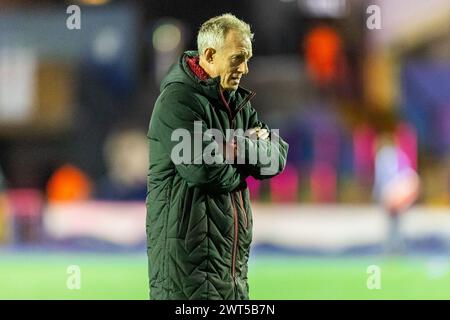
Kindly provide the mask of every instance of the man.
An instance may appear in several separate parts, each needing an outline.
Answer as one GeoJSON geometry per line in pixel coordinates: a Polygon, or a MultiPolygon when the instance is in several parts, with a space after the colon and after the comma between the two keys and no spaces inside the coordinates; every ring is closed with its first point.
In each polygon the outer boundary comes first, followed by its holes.
{"type": "Polygon", "coordinates": [[[420,178],[414,169],[408,156],[395,144],[394,137],[389,134],[382,134],[377,142],[377,151],[375,159],[375,177],[373,194],[375,199],[381,206],[387,215],[389,220],[387,236],[385,243],[385,251],[389,254],[398,254],[405,250],[405,243],[401,231],[401,216],[404,215],[417,199],[420,193],[420,178]]]}
{"type": "Polygon", "coordinates": [[[197,38],[198,52],[192,51],[185,52],[180,59],[170,70],[161,84],[161,92],[155,104],[149,127],[150,163],[148,178],[147,211],[146,225],[148,248],[150,292],[151,299],[249,299],[249,291],[247,277],[249,249],[252,238],[252,213],[245,179],[250,175],[258,179],[270,178],[280,173],[285,167],[288,145],[276,133],[258,120],[257,113],[250,104],[253,93],[239,86],[242,76],[248,73],[248,61],[252,55],[252,35],[249,25],[229,13],[207,20],[200,28],[197,38]],[[215,129],[225,136],[227,129],[242,129],[247,135],[237,134],[223,143],[204,138],[210,129],[215,129]],[[182,150],[184,162],[176,159],[180,133],[187,133],[193,139],[188,144],[190,148],[182,150]],[[219,152],[212,155],[215,160],[212,164],[201,157],[212,143],[219,152]],[[248,159],[256,154],[270,157],[270,162],[262,161],[262,157],[253,162],[248,159]]]}

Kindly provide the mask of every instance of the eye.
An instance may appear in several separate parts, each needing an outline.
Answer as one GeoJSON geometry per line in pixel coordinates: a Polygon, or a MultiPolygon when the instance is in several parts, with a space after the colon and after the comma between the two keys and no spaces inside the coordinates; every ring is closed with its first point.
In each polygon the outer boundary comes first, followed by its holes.
{"type": "Polygon", "coordinates": [[[233,56],[231,61],[234,63],[239,63],[243,61],[244,60],[244,56],[242,55],[236,55],[238,56],[233,56]]]}
{"type": "Polygon", "coordinates": [[[231,62],[233,63],[237,63],[239,60],[239,58],[237,57],[232,57],[231,62]]]}

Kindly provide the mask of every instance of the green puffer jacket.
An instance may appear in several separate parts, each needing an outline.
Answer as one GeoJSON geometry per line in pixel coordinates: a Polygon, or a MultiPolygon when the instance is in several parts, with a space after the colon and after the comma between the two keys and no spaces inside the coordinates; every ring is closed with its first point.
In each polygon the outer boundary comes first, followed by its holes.
{"type": "MultiPolygon", "coordinates": [[[[187,51],[171,69],[161,85],[161,92],[155,104],[148,131],[150,162],[148,178],[147,211],[146,227],[148,248],[150,299],[248,299],[247,266],[252,235],[252,213],[247,186],[245,180],[250,174],[258,179],[270,178],[280,173],[285,166],[288,146],[280,137],[279,144],[267,139],[255,141],[243,136],[238,138],[248,152],[260,148],[269,155],[275,156],[279,163],[274,172],[262,174],[260,169],[265,166],[259,160],[252,164],[206,163],[176,164],[171,160],[172,149],[182,140],[171,141],[171,134],[176,129],[185,128],[194,136],[194,121],[201,121],[203,132],[209,128],[218,128],[225,135],[225,129],[238,128],[245,130],[258,126],[268,128],[259,119],[249,100],[254,94],[241,87],[229,96],[228,107],[219,90],[220,78],[200,80],[191,70],[185,58],[197,55],[196,51],[187,51]]],[[[199,156],[194,150],[190,158],[194,160],[199,156]]],[[[203,148],[211,142],[203,142],[203,148]]]]}

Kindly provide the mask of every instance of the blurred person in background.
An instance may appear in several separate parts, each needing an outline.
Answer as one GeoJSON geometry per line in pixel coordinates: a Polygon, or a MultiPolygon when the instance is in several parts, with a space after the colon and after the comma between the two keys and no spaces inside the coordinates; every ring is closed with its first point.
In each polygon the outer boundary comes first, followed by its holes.
{"type": "Polygon", "coordinates": [[[253,35],[248,24],[228,13],[211,19],[201,26],[197,36],[198,51],[186,51],[172,67],[161,84],[161,93],[156,102],[150,122],[148,136],[150,147],[150,163],[148,179],[147,218],[146,222],[149,266],[150,299],[249,299],[249,291],[247,274],[250,245],[252,238],[252,213],[246,179],[250,175],[258,179],[266,179],[277,175],[285,168],[288,145],[263,123],[259,121],[257,111],[249,104],[254,93],[240,86],[240,79],[248,73],[248,62],[252,55],[252,43],[253,35]],[[248,135],[235,136],[236,140],[213,143],[223,146],[215,156],[222,160],[211,164],[192,162],[202,157],[203,149],[214,142],[200,141],[201,148],[189,153],[189,161],[175,164],[170,155],[179,142],[170,138],[176,129],[182,129],[195,139],[198,134],[194,130],[194,121],[200,122],[202,137],[208,129],[219,129],[224,137],[226,128],[248,130],[248,135]],[[265,165],[258,161],[254,164],[246,163],[236,165],[230,161],[259,151],[275,156],[276,164],[274,172],[264,174],[265,165]]]}
{"type": "Polygon", "coordinates": [[[135,128],[123,129],[113,133],[107,137],[104,148],[104,158],[106,163],[107,171],[106,175],[100,180],[97,186],[96,198],[103,200],[145,201],[147,192],[146,175],[148,168],[148,144],[145,133],[139,129],[135,128]]]}
{"type": "Polygon", "coordinates": [[[376,201],[380,204],[387,215],[389,222],[385,248],[386,252],[390,254],[400,253],[405,250],[405,245],[401,230],[400,221],[401,217],[412,205],[417,199],[419,195],[419,178],[412,166],[409,158],[395,143],[393,137],[389,134],[385,134],[380,136],[377,142],[377,150],[375,160],[375,172],[374,195],[376,201]]]}

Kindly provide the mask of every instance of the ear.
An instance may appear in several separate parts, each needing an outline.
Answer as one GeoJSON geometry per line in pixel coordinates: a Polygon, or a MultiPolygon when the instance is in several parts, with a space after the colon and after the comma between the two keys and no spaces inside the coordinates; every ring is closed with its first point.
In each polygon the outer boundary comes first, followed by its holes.
{"type": "Polygon", "coordinates": [[[212,48],[206,48],[204,51],[204,55],[205,59],[208,63],[213,64],[214,62],[214,57],[216,53],[216,50],[212,48]]]}

